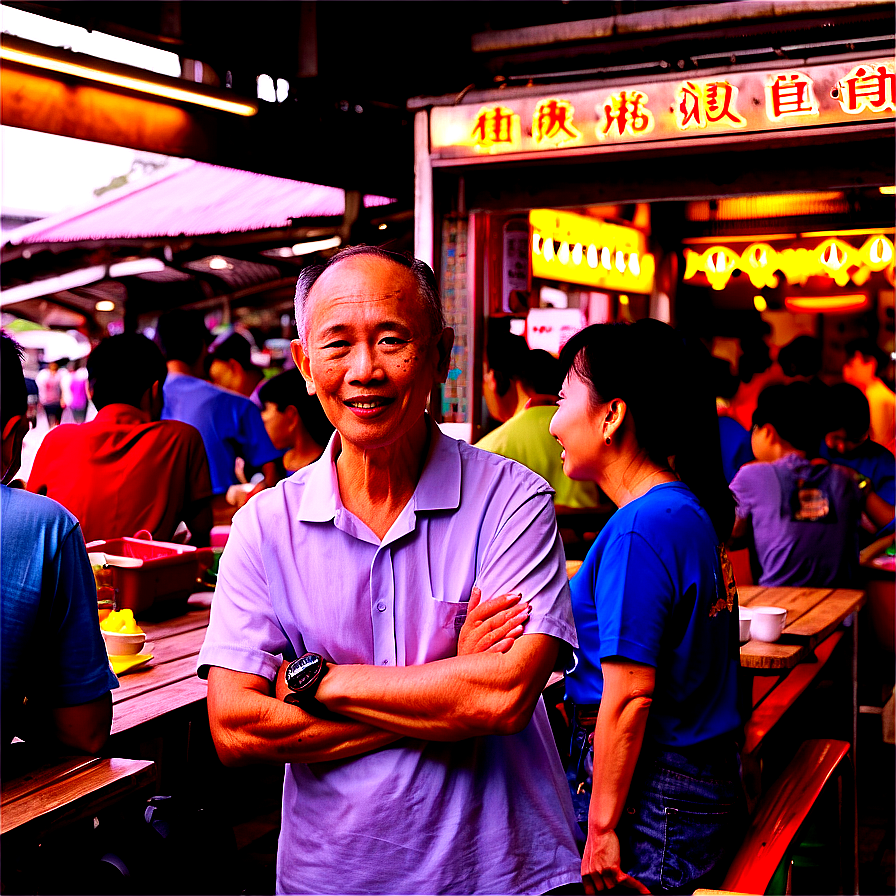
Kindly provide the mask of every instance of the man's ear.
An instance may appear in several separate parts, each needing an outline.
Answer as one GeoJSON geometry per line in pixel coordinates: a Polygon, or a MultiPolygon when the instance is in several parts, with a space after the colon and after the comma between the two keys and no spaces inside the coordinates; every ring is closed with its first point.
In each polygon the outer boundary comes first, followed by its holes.
{"type": "Polygon", "coordinates": [[[27,430],[21,423],[25,415],[15,415],[9,419],[2,429],[2,440],[0,440],[0,481],[6,484],[13,478],[18,471],[21,463],[22,444],[27,430]]]}
{"type": "Polygon", "coordinates": [[[444,328],[437,341],[438,358],[437,375],[437,382],[442,383],[446,382],[451,361],[451,351],[454,341],[454,330],[450,327],[444,328]]]}
{"type": "Polygon", "coordinates": [[[18,426],[23,415],[16,415],[8,419],[2,430],[2,441],[5,442],[11,437],[18,426]]]}
{"type": "Polygon", "coordinates": [[[291,341],[291,352],[294,362],[305,380],[308,394],[312,395],[316,394],[316,389],[313,382],[310,366],[310,361],[300,340],[296,339],[291,341]]]}

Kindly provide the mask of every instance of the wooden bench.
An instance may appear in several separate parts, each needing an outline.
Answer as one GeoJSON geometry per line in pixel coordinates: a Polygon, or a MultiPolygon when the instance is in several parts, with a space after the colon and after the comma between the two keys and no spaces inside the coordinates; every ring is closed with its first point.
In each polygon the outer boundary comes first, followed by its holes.
{"type": "Polygon", "coordinates": [[[753,815],[745,837],[724,879],[721,891],[697,890],[696,893],[732,892],[751,894],[764,894],[781,863],[793,852],[800,829],[828,782],[837,775],[842,781],[839,801],[842,891],[835,886],[830,892],[855,893],[857,880],[856,829],[853,768],[849,756],[850,745],[846,741],[828,740],[810,740],[803,744],[792,761],[762,798],[753,815]]]}
{"type": "Polygon", "coordinates": [[[816,662],[803,662],[782,676],[756,676],[753,681],[753,712],[745,727],[745,743],[743,752],[747,754],[756,753],[765,737],[816,679],[830,658],[834,649],[843,637],[843,630],[833,633],[815,649],[816,662]]]}
{"type": "Polygon", "coordinates": [[[96,814],[128,796],[153,785],[155,781],[155,769],[153,761],[83,756],[46,762],[16,777],[3,781],[0,799],[0,834],[6,842],[10,835],[37,838],[51,831],[96,814]]]}

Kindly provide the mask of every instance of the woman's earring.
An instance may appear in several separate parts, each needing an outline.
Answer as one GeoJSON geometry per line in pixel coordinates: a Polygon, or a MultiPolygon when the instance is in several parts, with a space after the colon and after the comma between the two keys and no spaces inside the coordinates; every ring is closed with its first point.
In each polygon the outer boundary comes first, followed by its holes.
{"type": "Polygon", "coordinates": [[[605,439],[606,446],[611,444],[611,439],[608,435],[605,439]]]}

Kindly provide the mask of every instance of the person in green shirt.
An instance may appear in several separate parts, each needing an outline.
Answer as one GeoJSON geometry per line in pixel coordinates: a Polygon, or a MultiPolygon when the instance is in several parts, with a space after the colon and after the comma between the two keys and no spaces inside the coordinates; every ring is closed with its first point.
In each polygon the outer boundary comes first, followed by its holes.
{"type": "Polygon", "coordinates": [[[560,445],[549,432],[550,423],[557,409],[556,403],[561,380],[558,361],[548,351],[530,350],[523,337],[507,334],[491,338],[486,348],[486,362],[483,383],[486,404],[491,415],[501,421],[500,425],[477,442],[475,447],[518,461],[547,480],[555,491],[554,502],[557,506],[573,508],[593,508],[599,504],[599,492],[595,483],[572,481],[563,471],[560,445]]]}

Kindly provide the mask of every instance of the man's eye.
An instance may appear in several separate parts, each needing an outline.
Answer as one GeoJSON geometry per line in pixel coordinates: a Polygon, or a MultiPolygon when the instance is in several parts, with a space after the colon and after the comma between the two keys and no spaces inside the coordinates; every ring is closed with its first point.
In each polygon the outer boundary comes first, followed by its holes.
{"type": "Polygon", "coordinates": [[[337,349],[344,348],[348,346],[348,342],[345,340],[335,340],[328,343],[323,346],[324,349],[337,349]]]}
{"type": "Polygon", "coordinates": [[[381,343],[388,345],[403,345],[408,341],[395,336],[388,336],[381,339],[381,343]]]}

